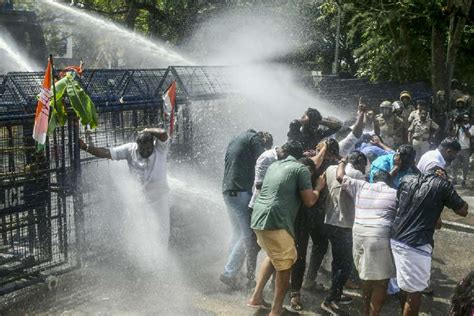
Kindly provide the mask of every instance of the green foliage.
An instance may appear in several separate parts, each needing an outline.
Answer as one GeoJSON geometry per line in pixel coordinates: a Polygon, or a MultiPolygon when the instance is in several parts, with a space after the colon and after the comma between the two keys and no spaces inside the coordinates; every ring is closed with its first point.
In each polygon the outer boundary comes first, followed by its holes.
{"type": "Polygon", "coordinates": [[[55,87],[56,99],[51,101],[50,105],[52,109],[48,129],[48,133],[52,133],[57,126],[63,126],[67,120],[67,111],[64,102],[66,96],[71,107],[79,118],[82,124],[88,126],[93,129],[97,127],[98,121],[98,115],[94,104],[79,83],[79,82],[74,79],[74,73],[68,72],[65,77],[55,83],[55,87]]]}
{"type": "MultiPolygon", "coordinates": [[[[302,44],[291,61],[312,70],[319,70],[327,74],[331,72],[331,66],[334,59],[336,25],[337,27],[338,5],[342,10],[340,27],[339,54],[340,71],[350,76],[361,76],[368,77],[372,80],[386,80],[407,81],[422,80],[429,81],[432,71],[431,58],[432,30],[433,24],[444,32],[444,47],[448,46],[449,19],[461,1],[457,0],[300,0],[291,1],[271,0],[260,1],[239,0],[79,0],[85,8],[146,35],[158,38],[173,45],[180,45],[186,41],[200,22],[230,7],[249,7],[265,5],[297,17],[302,29],[302,44]]],[[[474,64],[472,60],[473,46],[473,32],[472,21],[467,23],[459,49],[455,73],[456,78],[474,82],[474,64]]],[[[49,36],[49,44],[61,41],[61,37],[49,36]]],[[[80,55],[86,57],[89,53],[85,48],[80,55]]],[[[80,39],[88,48],[86,36],[80,39]]],[[[48,34],[54,34],[53,29],[47,30],[48,34]]],[[[106,38],[103,45],[107,45],[106,38]]],[[[91,56],[91,60],[98,59],[91,56]]]]}

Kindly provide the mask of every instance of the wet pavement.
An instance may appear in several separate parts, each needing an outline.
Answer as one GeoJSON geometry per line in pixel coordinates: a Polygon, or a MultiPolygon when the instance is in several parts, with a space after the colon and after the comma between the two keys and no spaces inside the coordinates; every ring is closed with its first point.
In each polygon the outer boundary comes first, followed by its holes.
{"type": "MultiPolygon", "coordinates": [[[[213,185],[201,182],[199,187],[191,185],[197,181],[188,177],[187,181],[171,180],[172,192],[187,193],[172,196],[172,230],[171,255],[158,258],[152,268],[148,265],[140,265],[140,258],[127,252],[123,244],[122,231],[115,231],[116,236],[107,235],[103,243],[104,249],[84,262],[83,268],[60,276],[57,288],[49,290],[44,283],[31,287],[21,295],[0,298],[0,314],[13,315],[36,314],[59,315],[265,315],[265,313],[252,310],[246,307],[246,301],[250,294],[250,290],[232,291],[219,281],[227,255],[227,250],[231,232],[221,196],[213,185]]],[[[453,288],[474,266],[474,234],[444,228],[436,233],[432,272],[433,296],[423,296],[421,315],[447,315],[453,288]]],[[[324,315],[319,306],[328,291],[303,291],[302,296],[305,310],[301,315],[324,315]]],[[[346,292],[354,297],[353,303],[343,307],[347,315],[360,315],[362,308],[360,290],[346,292]]],[[[381,314],[386,315],[398,315],[400,311],[397,299],[390,296],[381,314]]],[[[322,270],[318,277],[327,289],[329,273],[322,270]]],[[[460,219],[451,211],[445,211],[443,216],[448,222],[460,219]]],[[[472,189],[459,190],[463,196],[474,196],[472,189]]],[[[117,210],[111,210],[110,214],[103,208],[104,216],[117,217],[117,210]]],[[[463,222],[470,226],[474,217],[471,213],[463,222]]],[[[324,268],[329,269],[330,256],[326,256],[324,268]]],[[[271,301],[272,295],[271,290],[267,289],[266,300],[271,301]]]]}
{"type": "MultiPolygon", "coordinates": [[[[203,254],[199,249],[190,249],[176,251],[170,265],[152,272],[142,271],[119,255],[110,254],[102,261],[87,264],[83,269],[61,276],[58,288],[49,291],[44,287],[33,297],[10,306],[4,313],[9,314],[111,315],[264,315],[265,313],[256,312],[245,307],[245,302],[249,294],[249,290],[231,291],[217,280],[226,256],[219,252],[203,254]]],[[[474,235],[443,229],[435,234],[435,247],[433,259],[433,272],[432,283],[434,290],[434,296],[424,296],[421,310],[423,315],[446,315],[449,307],[449,301],[454,287],[458,281],[474,267],[474,235]]],[[[303,299],[305,310],[302,315],[322,315],[319,305],[326,293],[325,291],[309,292],[304,290],[303,299]]],[[[344,307],[348,315],[359,315],[361,308],[360,291],[355,290],[347,292],[355,297],[354,302],[344,307]]],[[[397,300],[390,296],[383,310],[383,315],[396,315],[400,312],[397,300]]],[[[321,273],[320,280],[327,285],[325,273],[321,273]]],[[[267,301],[272,297],[268,289],[267,301]]]]}

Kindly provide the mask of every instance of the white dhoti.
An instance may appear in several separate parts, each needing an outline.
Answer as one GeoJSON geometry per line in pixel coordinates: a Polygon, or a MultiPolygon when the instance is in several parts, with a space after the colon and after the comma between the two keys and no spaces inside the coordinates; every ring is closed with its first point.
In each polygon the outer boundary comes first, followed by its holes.
{"type": "Polygon", "coordinates": [[[429,285],[431,271],[432,251],[432,246],[428,244],[416,247],[412,247],[391,238],[391,247],[396,269],[396,277],[399,288],[409,293],[420,292],[427,288],[429,285]]]}

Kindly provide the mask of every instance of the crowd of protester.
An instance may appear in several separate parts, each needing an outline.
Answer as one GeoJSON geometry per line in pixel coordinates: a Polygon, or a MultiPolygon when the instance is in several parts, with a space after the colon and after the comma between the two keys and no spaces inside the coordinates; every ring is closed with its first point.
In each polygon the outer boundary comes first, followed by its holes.
{"type": "MultiPolygon", "coordinates": [[[[380,315],[387,293],[397,295],[401,303],[403,315],[418,315],[422,294],[430,289],[431,267],[434,231],[442,225],[440,216],[445,206],[461,216],[467,216],[468,206],[456,191],[458,168],[462,168],[462,186],[468,186],[470,145],[474,130],[471,124],[470,98],[453,91],[453,109],[444,113],[429,108],[426,101],[418,100],[413,104],[409,91],[402,91],[397,102],[383,101],[377,109],[371,109],[360,100],[355,123],[345,131],[340,122],[322,117],[317,109],[309,108],[302,117],[290,123],[287,143],[273,148],[273,138],[269,133],[248,130],[231,141],[225,154],[225,170],[222,190],[233,233],[229,256],[220,280],[235,290],[242,287],[239,277],[242,266],[246,263],[247,287],[254,290],[246,306],[257,309],[269,309],[269,315],[289,314],[305,309],[300,290],[322,288],[315,279],[330,246],[332,255],[330,288],[321,305],[321,309],[333,316],[343,313],[342,305],[351,303],[353,298],[343,293],[344,287],[362,287],[364,315],[380,315]],[[274,298],[271,304],[264,300],[264,289],[270,278],[274,284],[274,298]],[[257,272],[257,256],[261,249],[266,255],[257,272]],[[284,307],[285,296],[289,290],[289,310],[284,307]],[[310,237],[312,244],[308,268],[307,255],[310,237]]],[[[471,308],[462,298],[464,288],[472,288],[472,273],[456,289],[451,315],[471,315],[464,312],[471,308]]],[[[432,108],[439,109],[442,103],[447,110],[444,94],[440,92],[436,96],[432,108]]]]}

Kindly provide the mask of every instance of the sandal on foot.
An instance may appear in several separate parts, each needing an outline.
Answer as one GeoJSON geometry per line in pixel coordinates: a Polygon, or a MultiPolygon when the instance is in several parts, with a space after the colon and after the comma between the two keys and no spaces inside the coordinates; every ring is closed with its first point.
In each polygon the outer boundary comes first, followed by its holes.
{"type": "Polygon", "coordinates": [[[271,304],[262,300],[263,301],[258,304],[253,304],[247,303],[247,307],[254,309],[265,310],[270,310],[271,308],[271,304]]]}
{"type": "Polygon", "coordinates": [[[291,293],[290,294],[290,305],[293,310],[298,312],[303,310],[303,307],[300,300],[301,300],[301,297],[300,292],[293,292],[291,293]],[[294,303],[293,300],[293,298],[298,298],[298,303],[294,303]]]}

